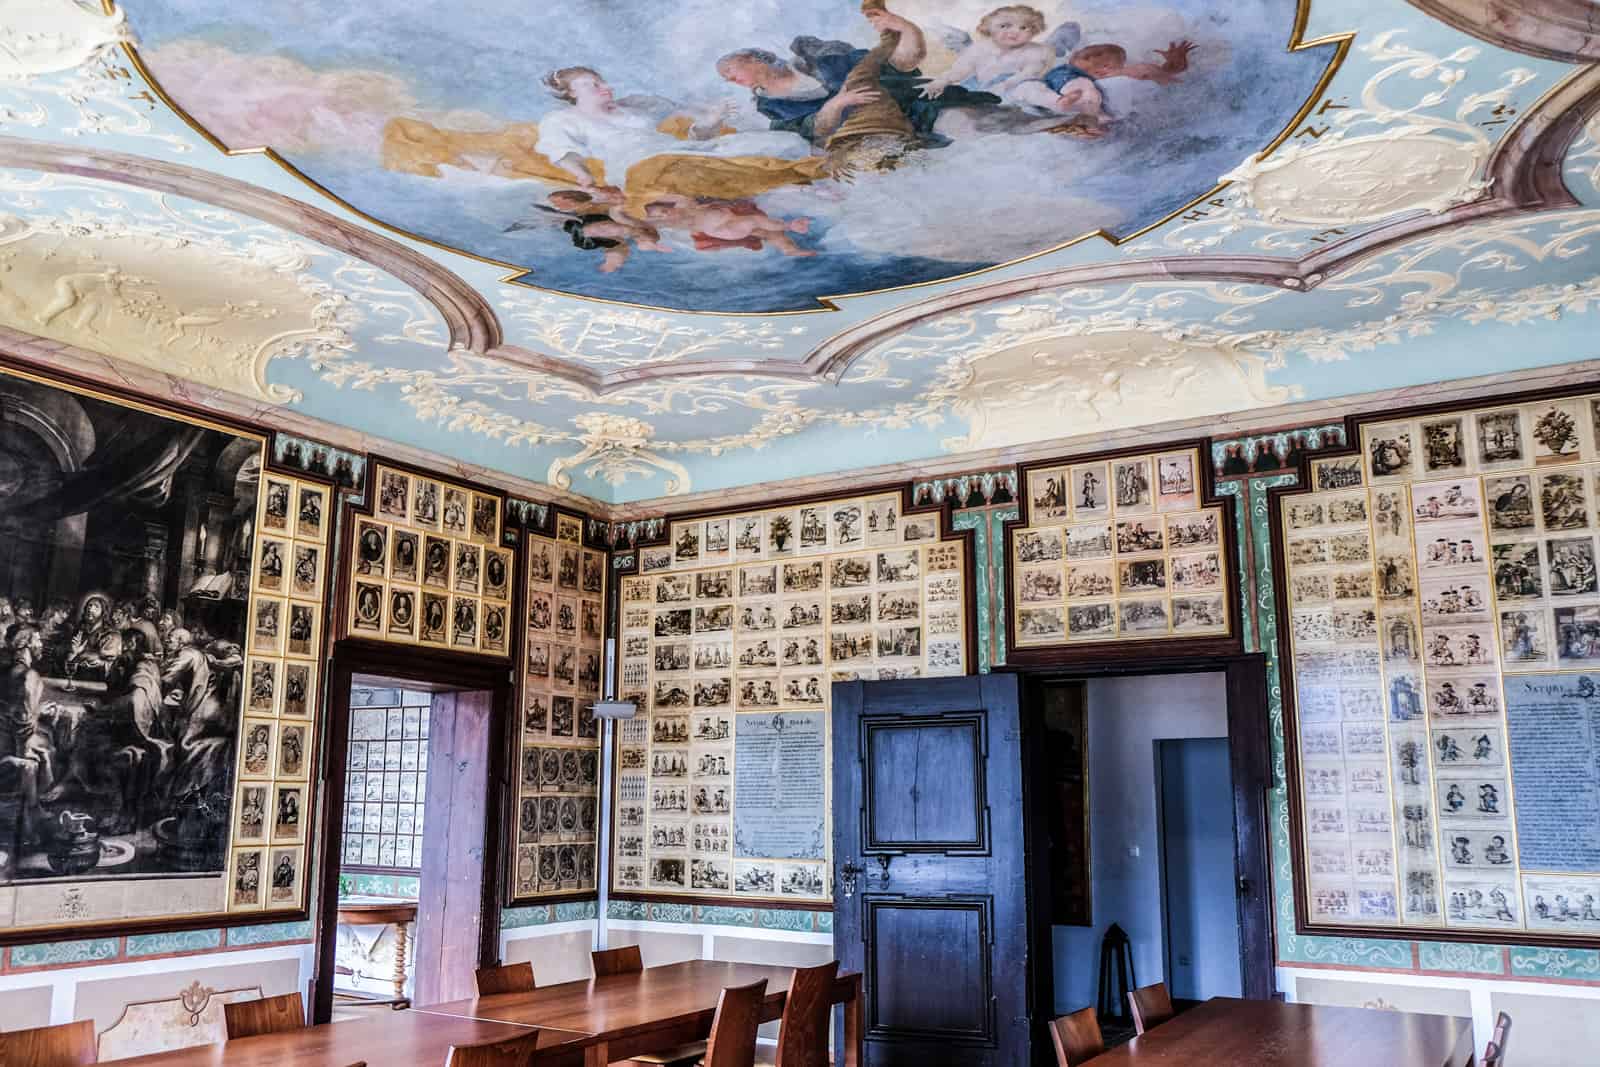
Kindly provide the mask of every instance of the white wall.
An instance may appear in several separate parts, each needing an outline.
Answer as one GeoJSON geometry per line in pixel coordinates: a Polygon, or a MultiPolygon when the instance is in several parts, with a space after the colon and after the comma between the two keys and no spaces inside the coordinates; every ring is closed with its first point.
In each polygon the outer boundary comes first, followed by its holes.
{"type": "Polygon", "coordinates": [[[1063,1013],[1095,1003],[1101,939],[1111,923],[1118,923],[1129,934],[1137,982],[1147,984],[1164,979],[1163,938],[1155,742],[1160,739],[1227,736],[1226,677],[1220,673],[1098,679],[1087,682],[1087,699],[1093,927],[1054,927],[1055,1011],[1063,1013]]]}

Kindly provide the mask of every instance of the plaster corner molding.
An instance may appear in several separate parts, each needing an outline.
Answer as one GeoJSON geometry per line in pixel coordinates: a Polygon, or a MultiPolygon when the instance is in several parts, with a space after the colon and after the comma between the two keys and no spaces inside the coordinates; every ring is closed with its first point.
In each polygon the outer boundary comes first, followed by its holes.
{"type": "Polygon", "coordinates": [[[77,0],[0,0],[0,81],[19,81],[76,69],[103,55],[108,51],[132,39],[122,9],[114,8],[108,12],[77,0]]]}
{"type": "Polygon", "coordinates": [[[1492,149],[1486,142],[1459,140],[1402,129],[1327,143],[1292,146],[1266,159],[1251,159],[1222,177],[1236,184],[1245,204],[1272,222],[1332,226],[1375,222],[1401,214],[1419,212],[1437,215],[1459,205],[1478,200],[1490,190],[1493,181],[1476,178],[1492,149]]]}
{"type": "Polygon", "coordinates": [[[580,468],[591,477],[599,477],[611,486],[620,485],[633,475],[647,476],[661,472],[665,473],[664,495],[675,496],[688,493],[691,481],[690,474],[683,465],[659,455],[648,447],[654,434],[654,428],[644,420],[608,412],[592,412],[577,415],[572,421],[581,431],[577,439],[584,447],[574,455],[554,460],[548,469],[547,480],[562,489],[570,489],[572,484],[571,470],[580,468]]]}

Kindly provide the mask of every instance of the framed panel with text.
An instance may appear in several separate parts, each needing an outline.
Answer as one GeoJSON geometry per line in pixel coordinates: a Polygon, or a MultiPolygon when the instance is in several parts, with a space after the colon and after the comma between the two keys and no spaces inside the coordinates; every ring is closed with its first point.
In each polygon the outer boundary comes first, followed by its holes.
{"type": "Polygon", "coordinates": [[[1286,731],[1299,923],[1308,931],[1566,944],[1600,940],[1600,580],[1597,576],[1600,394],[1496,397],[1472,406],[1353,417],[1349,429],[1355,451],[1311,461],[1308,486],[1273,494],[1274,560],[1288,602],[1279,623],[1288,654],[1286,731]]]}

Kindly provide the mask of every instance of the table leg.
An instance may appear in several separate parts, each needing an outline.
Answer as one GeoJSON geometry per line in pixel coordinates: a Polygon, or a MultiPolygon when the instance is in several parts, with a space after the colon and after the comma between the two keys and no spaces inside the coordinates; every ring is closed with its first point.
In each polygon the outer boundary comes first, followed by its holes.
{"type": "Polygon", "coordinates": [[[864,1067],[863,1000],[862,975],[856,974],[852,981],[852,996],[844,1003],[844,1067],[864,1067]]]}
{"type": "Polygon", "coordinates": [[[405,922],[396,923],[395,948],[395,963],[393,979],[395,997],[397,1002],[404,1000],[404,989],[406,973],[406,954],[408,941],[407,926],[405,922]]]}
{"type": "Polygon", "coordinates": [[[610,1061],[609,1052],[609,1046],[607,1042],[602,1042],[589,1046],[585,1050],[584,1067],[607,1067],[610,1061]]]}

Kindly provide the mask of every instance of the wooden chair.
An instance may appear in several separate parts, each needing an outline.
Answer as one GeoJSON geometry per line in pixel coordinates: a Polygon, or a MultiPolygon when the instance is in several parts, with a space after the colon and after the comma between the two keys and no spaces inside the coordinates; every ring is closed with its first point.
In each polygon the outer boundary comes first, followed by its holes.
{"type": "Polygon", "coordinates": [[[766,996],[766,979],[748,985],[725,988],[720,996],[711,1027],[703,1067],[753,1067],[757,1035],[761,1021],[762,1006],[766,996]]]}
{"type": "Polygon", "coordinates": [[[1096,1011],[1093,1007],[1088,1007],[1053,1020],[1048,1025],[1057,1060],[1058,1067],[1078,1067],[1106,1050],[1096,1011]]]}
{"type": "Polygon", "coordinates": [[[8,1067],[76,1067],[81,1064],[97,1064],[97,1046],[94,1025],[91,1020],[79,1020],[71,1023],[0,1033],[0,1063],[8,1067]]]}
{"type": "Polygon", "coordinates": [[[786,1000],[774,1059],[758,1058],[757,1067],[830,1067],[829,1042],[833,1003],[833,987],[837,978],[838,960],[816,967],[795,969],[786,1000]]]}
{"type": "Polygon", "coordinates": [[[302,995],[298,992],[278,996],[224,1004],[225,1025],[228,1039],[232,1040],[267,1034],[286,1032],[305,1028],[306,1024],[302,995]]]}
{"type": "Polygon", "coordinates": [[[1136,1034],[1142,1035],[1148,1030],[1172,1018],[1175,1014],[1168,990],[1164,982],[1138,988],[1127,995],[1135,1026],[1136,1034]]]}
{"type": "Polygon", "coordinates": [[[448,1052],[445,1067],[530,1067],[538,1062],[539,1044],[540,1038],[536,1032],[528,1037],[470,1046],[452,1046],[448,1052]]]}
{"type": "MultiPolygon", "coordinates": [[[[624,1062],[625,1067],[692,1067],[699,1062],[706,1052],[706,1041],[695,1041],[657,1052],[642,1054],[624,1062]]],[[[639,945],[630,945],[613,949],[593,951],[591,957],[595,978],[623,974],[638,973],[644,970],[639,945]]]]}
{"type": "Polygon", "coordinates": [[[1499,1012],[1492,1033],[1481,1061],[1481,1067],[1502,1067],[1503,1057],[1511,1024],[1511,1018],[1506,1012],[1499,1012]]]}
{"type": "Polygon", "coordinates": [[[592,951],[591,956],[593,969],[595,977],[601,977],[640,972],[643,968],[641,952],[638,945],[629,945],[612,949],[592,951]]]}
{"type": "Polygon", "coordinates": [[[480,997],[500,994],[533,992],[536,987],[534,972],[530,962],[512,964],[498,964],[478,968],[475,974],[477,992],[480,997]]]}

